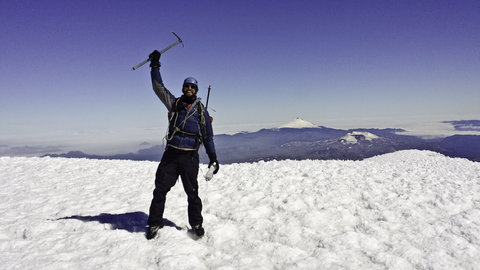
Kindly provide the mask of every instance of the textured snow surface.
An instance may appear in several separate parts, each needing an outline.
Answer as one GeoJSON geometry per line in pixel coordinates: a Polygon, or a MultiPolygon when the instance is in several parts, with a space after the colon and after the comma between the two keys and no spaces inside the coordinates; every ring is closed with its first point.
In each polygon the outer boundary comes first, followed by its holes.
{"type": "MultiPolygon", "coordinates": [[[[463,159],[452,159],[432,152],[411,150],[398,152],[359,161],[277,161],[224,165],[212,181],[206,182],[199,175],[200,193],[203,200],[206,236],[196,242],[187,235],[187,204],[181,183],[177,183],[168,195],[165,216],[168,225],[161,230],[159,238],[149,241],[144,238],[145,225],[152,192],[156,163],[146,162],[51,158],[0,157],[0,269],[274,269],[480,269],[480,164],[463,159]]],[[[206,166],[201,164],[201,169],[206,173],[206,166]]]]}

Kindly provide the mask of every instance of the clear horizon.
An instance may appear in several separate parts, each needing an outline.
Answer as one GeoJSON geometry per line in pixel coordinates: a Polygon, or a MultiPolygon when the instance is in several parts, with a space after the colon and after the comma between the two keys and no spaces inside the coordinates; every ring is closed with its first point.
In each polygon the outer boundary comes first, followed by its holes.
{"type": "Polygon", "coordinates": [[[480,1],[367,1],[260,1],[159,2],[155,1],[129,2],[13,1],[0,3],[0,21],[3,40],[0,46],[0,95],[0,150],[12,147],[40,148],[59,147],[75,150],[102,149],[113,152],[122,152],[143,142],[160,143],[167,127],[166,109],[152,91],[148,64],[133,72],[131,67],[143,60],[155,49],[161,50],[176,40],[170,31],[174,31],[183,39],[185,46],[174,47],[161,57],[162,73],[166,87],[178,96],[183,78],[190,76],[196,77],[200,85],[199,96],[205,99],[208,85],[213,86],[209,104],[216,134],[273,128],[299,117],[315,124],[335,128],[401,127],[417,135],[451,134],[452,127],[441,121],[480,120],[480,1]]]}

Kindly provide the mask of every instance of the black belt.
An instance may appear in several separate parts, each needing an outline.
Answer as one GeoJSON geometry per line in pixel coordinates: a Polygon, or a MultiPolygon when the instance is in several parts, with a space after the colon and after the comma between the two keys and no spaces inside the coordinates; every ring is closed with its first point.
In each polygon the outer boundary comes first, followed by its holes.
{"type": "MultiPolygon", "coordinates": [[[[198,134],[188,133],[181,131],[177,131],[174,135],[176,136],[185,137],[198,138],[199,136],[198,134]]],[[[172,131],[169,133],[172,134],[172,131]]]]}

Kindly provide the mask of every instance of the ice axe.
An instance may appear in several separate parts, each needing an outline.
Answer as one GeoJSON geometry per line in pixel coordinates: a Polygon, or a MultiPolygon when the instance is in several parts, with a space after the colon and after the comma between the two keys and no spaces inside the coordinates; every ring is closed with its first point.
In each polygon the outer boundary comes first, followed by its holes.
{"type": "MultiPolygon", "coordinates": [[[[178,44],[182,43],[182,46],[184,46],[183,42],[178,35],[174,32],[171,33],[178,39],[175,43],[174,43],[164,49],[160,51],[160,54],[162,54],[178,44]]],[[[151,60],[151,58],[147,58],[149,59],[143,61],[137,65],[132,68],[132,70],[135,70],[142,66],[151,60]]]]}
{"type": "Polygon", "coordinates": [[[211,88],[211,87],[209,84],[208,90],[206,104],[205,108],[207,109],[208,107],[209,99],[211,88]]]}

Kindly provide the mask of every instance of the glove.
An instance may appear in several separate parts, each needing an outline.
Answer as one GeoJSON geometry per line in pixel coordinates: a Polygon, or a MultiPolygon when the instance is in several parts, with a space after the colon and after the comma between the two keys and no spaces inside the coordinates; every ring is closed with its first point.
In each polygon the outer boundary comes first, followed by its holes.
{"type": "Polygon", "coordinates": [[[216,174],[218,172],[219,168],[219,164],[215,153],[211,154],[209,154],[209,157],[210,161],[208,167],[209,169],[212,165],[215,166],[215,171],[214,169],[213,174],[216,174]]]}
{"type": "Polygon", "coordinates": [[[217,160],[213,160],[215,161],[210,161],[209,165],[208,166],[209,169],[212,165],[215,166],[215,171],[214,169],[213,174],[216,174],[219,170],[219,164],[217,160]]]}
{"type": "Polygon", "coordinates": [[[160,57],[161,55],[159,51],[155,50],[149,55],[150,62],[151,60],[150,66],[151,68],[155,68],[160,67],[160,61],[159,63],[160,57]]]}

